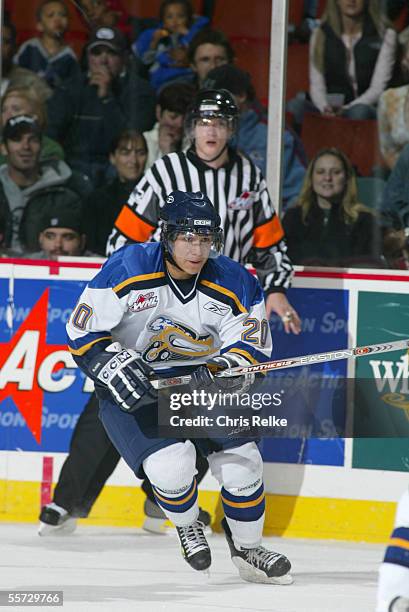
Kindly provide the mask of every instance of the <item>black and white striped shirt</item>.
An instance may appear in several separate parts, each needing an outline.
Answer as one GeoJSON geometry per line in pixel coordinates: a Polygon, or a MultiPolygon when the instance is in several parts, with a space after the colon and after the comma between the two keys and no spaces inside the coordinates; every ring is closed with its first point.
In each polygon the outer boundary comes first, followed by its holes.
{"type": "Polygon", "coordinates": [[[280,221],[274,210],[268,192],[266,183],[259,170],[250,160],[229,148],[229,162],[217,169],[213,169],[197,157],[193,149],[186,152],[172,153],[156,161],[146,172],[137,184],[128,201],[121,210],[108,241],[107,250],[108,256],[127,242],[145,242],[152,238],[157,241],[159,237],[158,221],[160,208],[165,202],[166,196],[173,190],[190,191],[201,191],[207,194],[221,217],[224,234],[224,254],[243,264],[248,263],[253,265],[266,292],[283,291],[289,286],[292,274],[292,266],[288,257],[284,234],[280,221]]]}

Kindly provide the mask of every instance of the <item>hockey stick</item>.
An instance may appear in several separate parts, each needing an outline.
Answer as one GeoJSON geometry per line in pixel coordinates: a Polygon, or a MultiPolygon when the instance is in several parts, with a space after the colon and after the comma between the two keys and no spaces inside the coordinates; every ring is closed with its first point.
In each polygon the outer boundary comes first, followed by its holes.
{"type": "MultiPolygon", "coordinates": [[[[265,362],[247,366],[240,366],[223,370],[219,372],[214,371],[215,377],[227,377],[238,376],[249,373],[260,373],[280,369],[289,368],[333,361],[356,357],[367,356],[373,353],[382,353],[409,348],[409,340],[399,340],[387,343],[370,345],[321,353],[265,362]]],[[[187,384],[192,380],[190,375],[183,376],[151,380],[151,384],[158,389],[187,384]]]]}

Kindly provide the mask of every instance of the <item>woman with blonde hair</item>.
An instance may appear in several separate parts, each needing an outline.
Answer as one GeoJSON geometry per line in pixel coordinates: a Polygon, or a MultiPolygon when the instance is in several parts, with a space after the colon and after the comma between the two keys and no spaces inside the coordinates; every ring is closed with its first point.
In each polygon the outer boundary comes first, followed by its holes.
{"type": "Polygon", "coordinates": [[[293,263],[302,265],[384,267],[380,258],[381,252],[381,235],[376,216],[371,210],[358,201],[355,173],[347,157],[337,148],[328,148],[320,151],[309,164],[297,204],[286,211],[283,221],[288,247],[288,253],[293,263]]]}
{"type": "MultiPolygon", "coordinates": [[[[29,87],[18,87],[10,86],[6,91],[3,96],[0,103],[1,123],[3,127],[10,118],[19,115],[27,115],[35,117],[44,133],[47,123],[47,114],[45,102],[40,98],[34,89],[29,87]]],[[[57,142],[43,135],[40,161],[48,161],[53,159],[64,160],[64,152],[61,146],[57,142]]],[[[0,153],[0,164],[5,164],[6,158],[0,153]]]]}
{"type": "Polygon", "coordinates": [[[320,25],[311,36],[310,45],[310,94],[312,102],[320,112],[329,115],[340,115],[356,119],[376,118],[376,105],[381,94],[386,88],[391,79],[396,60],[397,46],[397,34],[380,11],[378,0],[328,0],[320,25]]]}

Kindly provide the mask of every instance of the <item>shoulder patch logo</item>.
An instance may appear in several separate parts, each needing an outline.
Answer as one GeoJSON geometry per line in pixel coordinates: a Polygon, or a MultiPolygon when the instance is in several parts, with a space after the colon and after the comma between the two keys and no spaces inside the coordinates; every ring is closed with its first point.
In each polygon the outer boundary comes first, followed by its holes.
{"type": "Polygon", "coordinates": [[[129,301],[128,306],[128,310],[131,312],[137,312],[151,308],[157,307],[158,303],[158,299],[154,292],[152,291],[144,294],[140,293],[133,301],[129,301]]]}
{"type": "Polygon", "coordinates": [[[223,316],[228,312],[230,311],[230,307],[215,303],[216,302],[209,301],[202,307],[205,309],[218,315],[223,316]]]}
{"type": "Polygon", "coordinates": [[[250,209],[253,205],[255,200],[255,192],[246,191],[232,201],[228,203],[228,209],[233,210],[246,210],[250,209]]]}

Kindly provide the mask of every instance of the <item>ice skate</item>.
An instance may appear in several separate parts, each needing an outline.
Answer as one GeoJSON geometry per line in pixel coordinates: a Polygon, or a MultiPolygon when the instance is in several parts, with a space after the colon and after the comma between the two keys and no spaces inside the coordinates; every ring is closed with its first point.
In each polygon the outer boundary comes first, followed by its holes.
{"type": "Polygon", "coordinates": [[[73,517],[63,508],[53,503],[43,506],[40,515],[40,524],[38,530],[39,536],[60,535],[69,535],[75,531],[77,524],[77,520],[73,517]]]}
{"type": "Polygon", "coordinates": [[[282,585],[292,584],[293,579],[289,572],[291,565],[290,561],[283,555],[260,546],[250,549],[236,547],[233,541],[231,532],[226,519],[222,519],[222,525],[230,550],[232,560],[238,569],[241,578],[249,582],[266,583],[282,585]]]}
{"type": "Polygon", "coordinates": [[[184,527],[176,527],[176,529],[181,545],[182,554],[188,564],[194,569],[198,571],[208,570],[211,564],[211,556],[210,549],[204,534],[204,525],[198,520],[191,525],[184,527]]]}
{"type": "Polygon", "coordinates": [[[407,598],[402,597],[398,597],[392,601],[389,607],[388,612],[409,612],[409,599],[407,598]]]}

